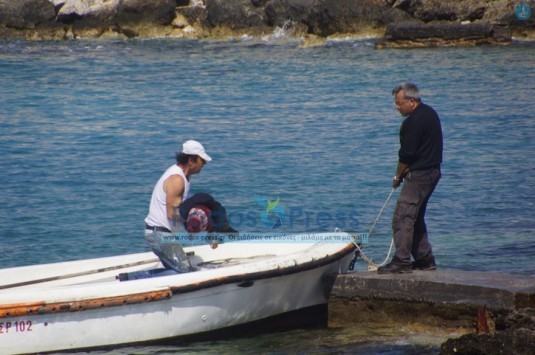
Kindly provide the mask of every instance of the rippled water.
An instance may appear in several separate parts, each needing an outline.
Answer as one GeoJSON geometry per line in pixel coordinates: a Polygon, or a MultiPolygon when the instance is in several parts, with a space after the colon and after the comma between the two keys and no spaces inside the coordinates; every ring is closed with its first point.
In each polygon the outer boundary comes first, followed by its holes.
{"type": "MultiPolygon", "coordinates": [[[[428,206],[427,222],[438,265],[443,268],[535,274],[534,202],[535,168],[535,45],[521,42],[511,46],[456,49],[375,50],[369,41],[332,42],[323,47],[301,49],[296,43],[206,42],[167,40],[28,42],[0,42],[0,246],[2,267],[147,251],[141,232],[153,185],[166,167],[174,162],[174,154],[185,139],[201,140],[214,160],[192,179],[192,192],[210,192],[227,207],[232,223],[241,231],[274,231],[260,220],[262,209],[255,198],[278,199],[286,217],[278,232],[329,231],[336,227],[357,232],[367,232],[388,195],[396,161],[400,116],[394,109],[390,91],[398,82],[409,80],[420,84],[425,102],[434,107],[441,116],[445,139],[443,176],[428,206]]],[[[365,248],[378,262],[384,259],[389,243],[392,200],[365,248]]]]}

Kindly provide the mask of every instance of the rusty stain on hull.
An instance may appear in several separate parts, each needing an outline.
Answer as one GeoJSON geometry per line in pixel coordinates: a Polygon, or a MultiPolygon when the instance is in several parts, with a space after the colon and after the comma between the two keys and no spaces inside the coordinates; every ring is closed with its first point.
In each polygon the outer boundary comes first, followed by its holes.
{"type": "Polygon", "coordinates": [[[167,289],[168,290],[154,291],[144,293],[113,297],[102,298],[89,300],[62,302],[50,303],[46,303],[42,301],[38,302],[4,305],[0,305],[0,318],[25,316],[61,312],[72,312],[93,309],[131,304],[150,302],[172,298],[172,294],[171,290],[167,289]]]}

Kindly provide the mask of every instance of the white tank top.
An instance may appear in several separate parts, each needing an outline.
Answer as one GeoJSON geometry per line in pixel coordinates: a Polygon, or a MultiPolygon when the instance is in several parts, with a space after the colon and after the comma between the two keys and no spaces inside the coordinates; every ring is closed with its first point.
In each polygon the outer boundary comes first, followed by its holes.
{"type": "Polygon", "coordinates": [[[166,198],[166,194],[163,188],[164,183],[171,175],[180,175],[184,181],[184,193],[182,198],[182,202],[186,200],[189,196],[190,184],[183,171],[180,167],[175,164],[167,169],[155,185],[152,195],[149,209],[149,213],[145,220],[146,223],[151,226],[164,227],[174,232],[179,232],[184,230],[184,225],[180,222],[174,221],[167,219],[166,198]]]}

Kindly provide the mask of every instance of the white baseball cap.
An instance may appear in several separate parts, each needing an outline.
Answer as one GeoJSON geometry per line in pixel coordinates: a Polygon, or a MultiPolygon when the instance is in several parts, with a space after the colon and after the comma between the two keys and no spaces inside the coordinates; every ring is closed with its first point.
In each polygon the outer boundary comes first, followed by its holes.
{"type": "Polygon", "coordinates": [[[189,140],[185,142],[184,141],[183,146],[182,153],[190,155],[195,155],[199,156],[206,161],[210,161],[213,159],[207,154],[206,154],[205,150],[201,143],[197,141],[193,140],[189,140]]]}

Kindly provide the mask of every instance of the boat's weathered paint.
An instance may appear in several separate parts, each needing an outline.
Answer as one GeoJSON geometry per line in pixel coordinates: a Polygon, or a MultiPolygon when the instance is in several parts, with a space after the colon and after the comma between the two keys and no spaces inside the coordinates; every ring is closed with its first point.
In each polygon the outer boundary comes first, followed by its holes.
{"type": "Polygon", "coordinates": [[[52,303],[39,302],[22,304],[4,305],[0,305],[0,318],[26,316],[30,315],[63,312],[73,312],[105,307],[120,306],[127,304],[131,304],[155,301],[165,299],[172,297],[172,291],[170,289],[166,290],[146,292],[144,293],[121,296],[79,301],[58,302],[52,303]]]}

